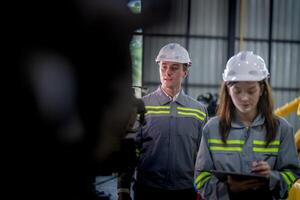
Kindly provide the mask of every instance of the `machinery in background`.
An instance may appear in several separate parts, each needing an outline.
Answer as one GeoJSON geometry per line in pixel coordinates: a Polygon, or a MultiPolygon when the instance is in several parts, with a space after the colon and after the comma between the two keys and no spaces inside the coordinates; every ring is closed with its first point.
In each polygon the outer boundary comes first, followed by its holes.
{"type": "Polygon", "coordinates": [[[207,109],[209,117],[212,117],[216,115],[217,105],[218,99],[218,95],[217,93],[213,94],[209,92],[206,93],[202,94],[200,94],[197,98],[197,100],[205,105],[207,109]]]}

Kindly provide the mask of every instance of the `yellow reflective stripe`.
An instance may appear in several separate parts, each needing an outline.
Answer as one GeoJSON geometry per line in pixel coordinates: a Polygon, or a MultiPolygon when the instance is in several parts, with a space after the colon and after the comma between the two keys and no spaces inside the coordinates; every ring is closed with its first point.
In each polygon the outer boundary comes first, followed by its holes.
{"type": "Polygon", "coordinates": [[[210,146],[209,149],[212,150],[228,151],[237,151],[241,152],[242,151],[242,147],[226,147],[214,146],[210,146]]]}
{"type": "Polygon", "coordinates": [[[208,176],[206,177],[196,185],[196,188],[199,189],[203,186],[204,183],[208,181],[211,177],[212,176],[208,176]]]}
{"type": "MultiPolygon", "coordinates": [[[[226,140],[227,144],[239,144],[243,145],[244,143],[244,141],[242,140],[227,140],[227,142],[226,140]]],[[[208,143],[219,144],[224,144],[222,140],[218,139],[208,139],[208,143]]]]}
{"type": "Polygon", "coordinates": [[[205,113],[198,109],[189,108],[183,107],[177,107],[177,110],[188,111],[193,111],[198,113],[204,116],[205,118],[206,114],[205,113]]]}
{"type": "Polygon", "coordinates": [[[201,172],[197,178],[195,180],[196,185],[200,180],[207,176],[210,176],[212,174],[208,172],[203,171],[205,172],[201,172]]]}
{"type": "Polygon", "coordinates": [[[170,109],[170,106],[145,106],[146,109],[170,109]]]}
{"type": "Polygon", "coordinates": [[[270,152],[275,153],[279,151],[279,148],[263,148],[253,147],[253,152],[270,152]]]}
{"type": "Polygon", "coordinates": [[[293,184],[295,182],[296,178],[292,172],[285,170],[287,171],[282,172],[285,173],[289,178],[289,180],[291,180],[293,184]]]}
{"type": "Polygon", "coordinates": [[[152,114],[170,114],[170,106],[145,106],[145,107],[147,111],[145,114],[147,115],[152,114]]]}
{"type": "Polygon", "coordinates": [[[170,111],[148,111],[147,110],[146,115],[151,114],[170,114],[170,111]]]}
{"type": "Polygon", "coordinates": [[[280,173],[282,176],[284,180],[287,184],[288,185],[288,189],[290,189],[293,184],[294,183],[290,181],[288,177],[284,172],[280,172],[280,173]]]}
{"type": "MultiPolygon", "coordinates": [[[[258,145],[266,145],[267,142],[265,141],[257,140],[253,140],[253,144],[258,145]]],[[[275,140],[270,143],[268,144],[271,145],[279,145],[280,143],[280,141],[279,140],[275,140]]]]}
{"type": "Polygon", "coordinates": [[[181,115],[190,116],[191,116],[191,115],[196,117],[197,118],[202,121],[204,120],[204,117],[199,116],[197,113],[193,113],[183,112],[178,111],[177,114],[181,115]]]}

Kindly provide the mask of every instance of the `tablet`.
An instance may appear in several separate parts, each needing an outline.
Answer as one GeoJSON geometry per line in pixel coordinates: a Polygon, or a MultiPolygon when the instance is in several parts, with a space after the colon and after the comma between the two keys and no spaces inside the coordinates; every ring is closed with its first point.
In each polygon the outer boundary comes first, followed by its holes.
{"type": "Polygon", "coordinates": [[[210,170],[210,172],[214,174],[219,180],[223,182],[227,180],[227,176],[231,176],[234,180],[250,180],[255,179],[260,181],[265,182],[267,183],[269,179],[267,177],[260,175],[249,173],[244,173],[232,172],[216,170],[210,170]]]}

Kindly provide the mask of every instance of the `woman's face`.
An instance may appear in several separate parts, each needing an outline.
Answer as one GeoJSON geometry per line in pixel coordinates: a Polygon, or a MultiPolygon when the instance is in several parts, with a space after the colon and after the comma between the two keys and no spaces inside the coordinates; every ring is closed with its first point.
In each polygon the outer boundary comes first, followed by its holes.
{"type": "Polygon", "coordinates": [[[248,81],[240,81],[242,82],[237,82],[232,85],[228,85],[227,88],[230,96],[235,107],[239,113],[247,115],[252,115],[256,114],[257,110],[257,106],[259,99],[262,94],[262,89],[259,83],[258,82],[248,81]]]}

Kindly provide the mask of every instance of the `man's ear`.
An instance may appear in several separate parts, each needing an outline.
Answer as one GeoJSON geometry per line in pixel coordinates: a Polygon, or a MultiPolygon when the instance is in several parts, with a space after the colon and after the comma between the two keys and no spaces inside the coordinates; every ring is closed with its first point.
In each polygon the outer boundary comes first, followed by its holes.
{"type": "Polygon", "coordinates": [[[186,70],[184,71],[185,75],[184,73],[184,78],[186,78],[188,76],[189,72],[190,71],[186,70]]]}

